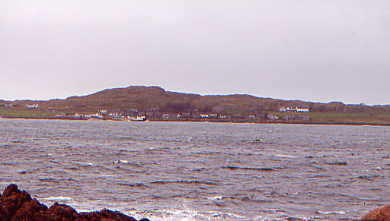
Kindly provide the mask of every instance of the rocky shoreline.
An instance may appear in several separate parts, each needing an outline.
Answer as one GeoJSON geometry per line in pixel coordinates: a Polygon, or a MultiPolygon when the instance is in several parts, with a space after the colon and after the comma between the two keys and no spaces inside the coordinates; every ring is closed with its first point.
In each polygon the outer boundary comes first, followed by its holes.
{"type": "MultiPolygon", "coordinates": [[[[56,203],[49,207],[32,198],[30,194],[25,191],[19,190],[17,185],[13,184],[9,184],[5,189],[0,198],[0,221],[137,221],[135,218],[127,216],[119,212],[104,209],[100,211],[94,212],[79,213],[73,208],[67,205],[56,203]]],[[[149,221],[148,219],[144,218],[138,221],[149,221]]]]}
{"type": "Polygon", "coordinates": [[[364,216],[363,216],[361,220],[364,221],[390,221],[390,205],[389,205],[379,208],[373,210],[364,216]]]}
{"type": "MultiPolygon", "coordinates": [[[[56,203],[49,207],[41,203],[36,199],[32,198],[30,194],[25,191],[20,190],[16,184],[8,185],[0,196],[0,221],[138,221],[134,218],[123,214],[119,212],[106,209],[100,211],[79,213],[73,208],[65,204],[60,204],[56,203]]],[[[362,217],[360,221],[390,221],[390,205],[375,209],[362,217]]],[[[146,218],[138,220],[141,221],[150,221],[146,218]]]]}

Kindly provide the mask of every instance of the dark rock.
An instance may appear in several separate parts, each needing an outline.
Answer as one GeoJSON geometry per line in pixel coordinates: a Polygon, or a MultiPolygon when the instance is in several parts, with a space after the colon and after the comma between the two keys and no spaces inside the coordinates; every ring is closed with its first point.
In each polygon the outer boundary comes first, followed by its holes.
{"type": "Polygon", "coordinates": [[[68,206],[68,205],[55,203],[46,211],[45,215],[50,217],[52,220],[59,221],[75,221],[78,217],[79,215],[72,207],[68,206]]]}
{"type": "MultiPolygon", "coordinates": [[[[4,191],[2,195],[0,195],[0,221],[135,221],[137,220],[121,213],[105,209],[98,212],[82,213],[77,213],[77,211],[68,205],[55,203],[49,208],[35,199],[32,199],[30,195],[26,192],[18,189],[17,185],[11,183],[4,191]]],[[[147,219],[142,219],[142,221],[150,221],[147,219]]]]}
{"type": "Polygon", "coordinates": [[[113,211],[105,209],[104,209],[99,212],[81,213],[77,221],[122,221],[136,221],[136,219],[127,216],[118,212],[113,211]]]}
{"type": "Polygon", "coordinates": [[[10,196],[15,193],[19,193],[20,191],[17,186],[16,184],[10,184],[10,186],[9,184],[3,192],[2,197],[6,197],[10,196]]]}
{"type": "Polygon", "coordinates": [[[390,221],[390,205],[388,205],[383,207],[375,209],[369,212],[369,213],[362,217],[361,221],[390,221]]]}
{"type": "Polygon", "coordinates": [[[47,207],[44,205],[40,203],[35,199],[33,199],[23,203],[21,207],[16,210],[15,214],[12,215],[12,220],[41,220],[40,217],[41,212],[43,212],[47,210],[47,207]]]}
{"type": "Polygon", "coordinates": [[[0,216],[2,217],[0,220],[5,220],[10,219],[14,216],[18,209],[23,208],[22,206],[23,204],[32,200],[31,197],[28,193],[24,191],[20,191],[18,188],[15,184],[10,184],[4,191],[1,197],[0,202],[0,216]]]}

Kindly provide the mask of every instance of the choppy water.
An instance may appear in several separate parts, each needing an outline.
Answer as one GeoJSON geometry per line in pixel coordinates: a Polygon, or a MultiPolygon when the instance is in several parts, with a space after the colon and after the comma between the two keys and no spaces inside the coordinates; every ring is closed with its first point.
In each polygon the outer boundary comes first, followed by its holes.
{"type": "Polygon", "coordinates": [[[8,183],[16,183],[46,204],[56,201],[69,204],[82,211],[109,208],[137,217],[147,217],[153,220],[285,220],[290,217],[312,220],[356,219],[369,210],[390,202],[390,127],[289,125],[150,122],[109,122],[26,120],[10,120],[0,119],[0,186],[2,190],[8,183]]]}

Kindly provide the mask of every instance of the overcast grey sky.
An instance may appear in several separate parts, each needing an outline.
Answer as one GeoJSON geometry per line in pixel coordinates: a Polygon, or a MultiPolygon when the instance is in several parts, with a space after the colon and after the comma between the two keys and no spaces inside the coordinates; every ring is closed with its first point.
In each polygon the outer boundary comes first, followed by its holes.
{"type": "Polygon", "coordinates": [[[217,94],[246,93],[263,97],[320,101],[342,101],[348,103],[386,104],[390,103],[390,5],[390,0],[165,0],[18,0],[0,0],[0,99],[46,99],[88,94],[107,88],[135,85],[156,85],[172,91],[217,94]]]}

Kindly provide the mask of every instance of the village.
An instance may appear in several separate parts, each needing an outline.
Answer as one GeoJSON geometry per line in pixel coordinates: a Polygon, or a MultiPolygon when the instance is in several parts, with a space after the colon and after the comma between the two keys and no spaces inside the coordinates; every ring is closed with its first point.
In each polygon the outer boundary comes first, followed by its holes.
{"type": "MultiPolygon", "coordinates": [[[[312,112],[309,107],[301,106],[281,106],[278,111],[270,112],[263,112],[243,114],[242,113],[238,114],[216,113],[201,112],[196,109],[191,112],[161,112],[156,110],[146,111],[140,111],[134,107],[126,111],[120,110],[115,110],[101,109],[93,113],[69,112],[63,113],[59,113],[47,118],[54,119],[88,120],[101,120],[124,121],[144,121],[148,120],[155,121],[210,121],[233,122],[247,122],[270,121],[310,121],[310,117],[306,113],[312,112]]],[[[24,109],[32,112],[44,109],[37,103],[30,103],[22,105],[9,103],[2,106],[4,108],[9,109],[24,109]]],[[[56,110],[49,108],[49,110],[55,114],[56,110]]]]}
{"type": "Polygon", "coordinates": [[[310,121],[310,116],[303,114],[310,112],[310,109],[306,107],[283,107],[277,112],[256,113],[248,114],[233,114],[211,113],[202,113],[197,111],[191,112],[163,113],[156,111],[141,112],[136,109],[132,109],[128,111],[113,111],[102,109],[93,114],[72,113],[68,113],[61,115],[57,115],[58,118],[76,119],[85,120],[101,120],[124,121],[144,121],[148,120],[155,121],[209,121],[232,122],[247,122],[270,121],[310,121]]]}
{"type": "MultiPolygon", "coordinates": [[[[93,113],[69,112],[63,113],[59,113],[47,118],[54,119],[86,120],[101,120],[124,121],[144,121],[148,120],[155,121],[210,121],[233,122],[247,122],[270,121],[310,121],[310,117],[304,113],[311,112],[310,108],[302,106],[282,106],[278,111],[242,114],[211,113],[200,112],[196,109],[192,112],[162,112],[154,110],[148,111],[140,111],[135,108],[132,108],[126,111],[120,110],[121,111],[115,110],[101,109],[93,113]]],[[[9,103],[2,106],[8,110],[17,109],[24,109],[32,112],[44,109],[37,103],[30,103],[22,105],[9,103]]],[[[49,111],[54,113],[57,111],[49,107],[49,111]]],[[[27,116],[23,116],[26,118],[31,118],[27,116]]]]}

